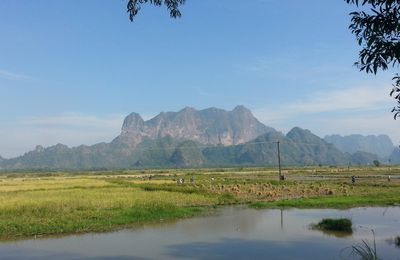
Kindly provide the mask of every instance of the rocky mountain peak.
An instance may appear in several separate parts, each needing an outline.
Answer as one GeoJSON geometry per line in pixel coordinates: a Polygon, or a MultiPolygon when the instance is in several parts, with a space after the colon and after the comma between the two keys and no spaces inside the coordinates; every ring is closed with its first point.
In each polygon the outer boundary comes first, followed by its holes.
{"type": "Polygon", "coordinates": [[[235,107],[232,111],[232,112],[237,113],[252,115],[252,113],[249,109],[242,105],[239,105],[235,107]]]}
{"type": "Polygon", "coordinates": [[[36,146],[34,151],[37,152],[43,152],[44,151],[44,147],[40,145],[38,145],[36,146]]]}
{"type": "Polygon", "coordinates": [[[307,129],[303,129],[299,127],[294,127],[288,132],[286,136],[292,140],[296,142],[307,142],[311,143],[313,142],[317,143],[324,142],[320,138],[307,129]]]}
{"type": "Polygon", "coordinates": [[[137,113],[136,113],[132,112],[134,113],[129,114],[124,120],[122,128],[122,133],[124,134],[131,131],[142,131],[142,130],[144,126],[144,121],[141,116],[137,113]]]}
{"type": "Polygon", "coordinates": [[[156,139],[162,137],[170,136],[179,139],[191,140],[200,143],[210,145],[215,145],[219,144],[226,145],[233,145],[243,143],[253,139],[262,134],[275,130],[264,125],[257,120],[248,109],[243,106],[237,106],[231,111],[226,111],[222,109],[212,108],[201,110],[197,110],[191,107],[187,107],[177,112],[163,112],[148,121],[144,121],[138,113],[132,113],[125,118],[121,134],[122,137],[118,139],[132,146],[137,144],[144,138],[156,139]]]}
{"type": "Polygon", "coordinates": [[[53,145],[54,148],[59,149],[66,149],[70,148],[66,145],[59,143],[57,143],[54,147],[53,145]]]}
{"type": "Polygon", "coordinates": [[[177,113],[192,113],[196,112],[196,109],[195,109],[191,107],[188,107],[188,106],[184,108],[180,111],[177,113]]]}

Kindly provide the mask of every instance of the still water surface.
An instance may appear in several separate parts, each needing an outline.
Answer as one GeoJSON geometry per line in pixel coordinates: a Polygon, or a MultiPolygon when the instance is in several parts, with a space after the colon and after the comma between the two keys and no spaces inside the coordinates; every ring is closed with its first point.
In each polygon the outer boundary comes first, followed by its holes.
{"type": "Polygon", "coordinates": [[[400,207],[376,208],[358,208],[347,210],[317,209],[307,210],[294,209],[288,210],[255,210],[242,207],[230,207],[217,210],[215,215],[182,220],[172,223],[144,226],[139,228],[99,234],[92,234],[46,239],[36,239],[17,242],[0,243],[0,259],[72,259],[76,260],[87,259],[240,259],[349,259],[350,246],[359,243],[363,240],[373,241],[371,229],[375,231],[378,254],[384,259],[400,259],[400,248],[395,245],[393,240],[395,236],[400,236],[400,207]],[[355,230],[352,234],[328,234],[312,229],[310,225],[328,217],[346,217],[352,219],[355,230]]]}

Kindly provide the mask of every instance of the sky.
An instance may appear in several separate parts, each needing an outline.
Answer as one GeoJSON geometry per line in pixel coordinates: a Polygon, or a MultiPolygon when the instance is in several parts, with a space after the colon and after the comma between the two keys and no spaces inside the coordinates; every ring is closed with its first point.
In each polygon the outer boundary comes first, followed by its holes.
{"type": "Polygon", "coordinates": [[[130,22],[126,10],[126,0],[35,0],[0,0],[0,155],[6,158],[15,157],[33,149],[38,145],[48,146],[61,143],[71,146],[110,141],[119,134],[123,118],[131,112],[138,112],[147,120],[162,111],[178,111],[187,106],[199,109],[215,107],[231,110],[237,105],[247,106],[261,122],[285,133],[295,126],[305,128],[322,137],[328,134],[388,134],[396,146],[400,144],[399,122],[394,120],[391,111],[396,102],[389,95],[394,71],[381,72],[376,75],[369,75],[358,70],[354,65],[360,49],[348,27],[350,20],[349,12],[355,9],[341,0],[306,0],[302,1],[284,0],[187,0],[181,11],[184,15],[179,19],[171,19],[166,8],[144,6],[134,22],[130,22]]]}

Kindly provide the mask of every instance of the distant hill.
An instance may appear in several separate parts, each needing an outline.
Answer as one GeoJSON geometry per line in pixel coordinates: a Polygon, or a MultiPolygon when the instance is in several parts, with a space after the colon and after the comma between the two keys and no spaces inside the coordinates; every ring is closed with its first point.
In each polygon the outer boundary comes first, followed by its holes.
{"type": "Polygon", "coordinates": [[[227,147],[213,147],[205,149],[203,153],[211,165],[277,165],[277,146],[276,141],[280,140],[281,152],[281,157],[283,165],[347,165],[350,159],[349,156],[341,152],[331,144],[326,143],[325,141],[310,132],[311,131],[295,127],[285,136],[283,134],[276,132],[267,133],[247,143],[235,146],[227,147]]]}
{"type": "Polygon", "coordinates": [[[375,154],[382,158],[386,158],[390,156],[394,149],[394,146],[390,138],[386,135],[370,135],[366,136],[360,135],[350,135],[346,136],[334,135],[328,135],[330,136],[325,136],[324,140],[328,142],[333,144],[343,152],[354,153],[359,151],[364,152],[375,154]]]}
{"type": "Polygon", "coordinates": [[[392,164],[400,164],[400,150],[399,148],[395,148],[392,153],[389,157],[389,159],[392,164]]]}
{"type": "Polygon", "coordinates": [[[371,153],[359,151],[352,154],[351,155],[350,160],[353,164],[358,165],[373,165],[373,161],[378,160],[379,162],[380,158],[376,155],[371,153]]]}
{"type": "Polygon", "coordinates": [[[178,112],[172,112],[162,113],[152,119],[145,121],[136,113],[132,113],[125,118],[120,135],[109,143],[101,143],[90,146],[83,145],[76,147],[70,148],[63,144],[59,144],[46,148],[39,146],[34,150],[16,158],[0,160],[0,169],[16,170],[21,169],[41,170],[52,169],[111,169],[134,168],[181,167],[232,166],[245,165],[256,166],[277,164],[277,141],[280,141],[282,165],[329,165],[370,164],[377,156],[364,152],[359,152],[353,155],[342,152],[332,144],[328,143],[308,130],[295,127],[285,135],[259,122],[248,109],[242,106],[237,106],[234,110],[230,111],[214,108],[202,110],[196,110],[192,108],[186,108],[178,112]]]}
{"type": "Polygon", "coordinates": [[[319,137],[315,135],[308,130],[304,130],[295,126],[287,135],[287,136],[291,141],[295,143],[298,152],[295,154],[299,154],[301,159],[297,163],[303,162],[304,165],[314,165],[318,164],[333,165],[343,165],[348,163],[349,159],[347,155],[341,152],[333,145],[328,143],[319,137]]]}

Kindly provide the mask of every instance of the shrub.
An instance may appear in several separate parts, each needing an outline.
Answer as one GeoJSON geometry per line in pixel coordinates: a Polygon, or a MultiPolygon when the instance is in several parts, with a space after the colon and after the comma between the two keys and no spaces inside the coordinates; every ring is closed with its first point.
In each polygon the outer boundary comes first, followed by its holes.
{"type": "Polygon", "coordinates": [[[317,227],[321,229],[333,231],[342,231],[351,232],[352,230],[352,222],[351,220],[346,218],[335,219],[331,219],[327,218],[329,219],[324,219],[317,224],[317,227]]]}
{"type": "Polygon", "coordinates": [[[400,247],[400,236],[396,236],[398,237],[395,237],[394,241],[396,246],[399,247],[400,247]]]}

